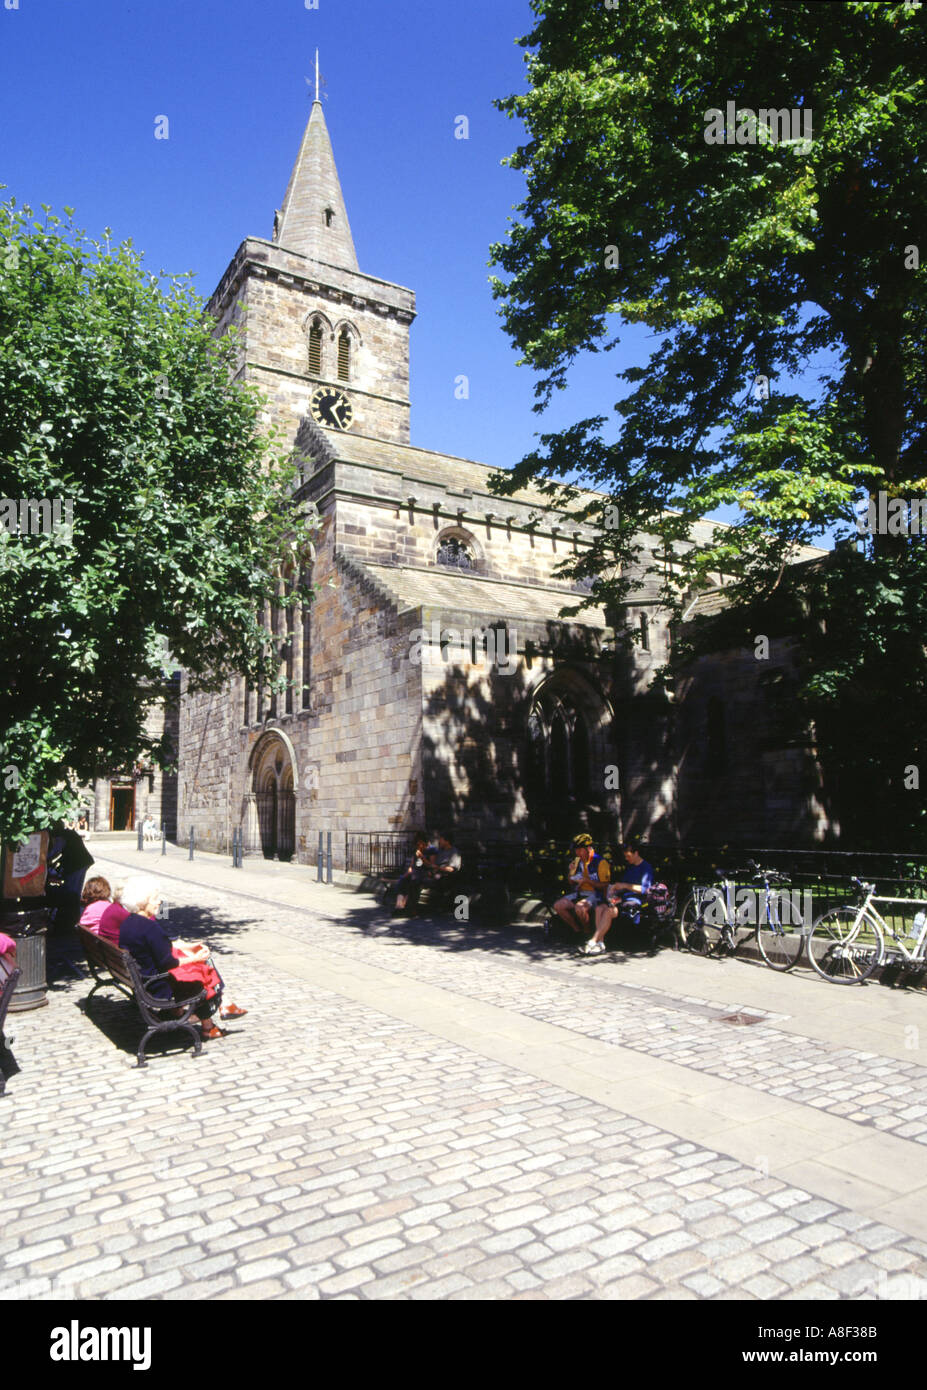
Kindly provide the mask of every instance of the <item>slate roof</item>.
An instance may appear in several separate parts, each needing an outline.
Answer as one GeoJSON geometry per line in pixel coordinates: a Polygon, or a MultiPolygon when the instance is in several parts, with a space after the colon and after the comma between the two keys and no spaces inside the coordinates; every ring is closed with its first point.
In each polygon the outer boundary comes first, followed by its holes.
{"type": "Polygon", "coordinates": [[[367,574],[381,590],[385,590],[400,612],[432,607],[458,612],[472,613],[484,620],[522,618],[538,621],[565,621],[602,630],[608,627],[603,609],[591,608],[573,618],[559,619],[561,607],[579,602],[580,596],[563,590],[534,585],[507,583],[480,576],[427,569],[388,566],[352,560],[352,567],[367,574]]]}

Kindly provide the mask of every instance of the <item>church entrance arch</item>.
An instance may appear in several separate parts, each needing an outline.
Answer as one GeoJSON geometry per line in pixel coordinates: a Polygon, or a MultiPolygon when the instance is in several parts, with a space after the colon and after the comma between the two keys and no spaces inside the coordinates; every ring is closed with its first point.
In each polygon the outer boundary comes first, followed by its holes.
{"type": "Polygon", "coordinates": [[[604,769],[615,761],[613,715],[609,702],[581,672],[563,666],[544,679],[533,694],[528,715],[526,762],[526,794],[531,818],[539,832],[561,839],[588,829],[599,838],[613,836],[619,808],[617,794],[605,786],[604,769]]]}
{"type": "Polygon", "coordinates": [[[250,795],[255,813],[258,844],[248,846],[268,859],[288,861],[293,857],[295,850],[295,759],[291,742],[276,730],[264,736],[255,747],[250,760],[251,780],[250,795]]]}

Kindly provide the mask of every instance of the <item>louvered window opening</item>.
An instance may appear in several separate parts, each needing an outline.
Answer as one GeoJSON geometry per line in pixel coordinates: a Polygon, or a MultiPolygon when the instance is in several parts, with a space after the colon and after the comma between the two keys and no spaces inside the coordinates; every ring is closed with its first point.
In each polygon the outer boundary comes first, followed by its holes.
{"type": "Polygon", "coordinates": [[[338,348],[338,376],[340,380],[345,381],[350,380],[350,337],[346,332],[342,332],[339,337],[338,348]]]}
{"type": "Polygon", "coordinates": [[[309,371],[316,375],[321,375],[322,339],[321,329],[314,325],[310,328],[309,339],[309,371]]]}

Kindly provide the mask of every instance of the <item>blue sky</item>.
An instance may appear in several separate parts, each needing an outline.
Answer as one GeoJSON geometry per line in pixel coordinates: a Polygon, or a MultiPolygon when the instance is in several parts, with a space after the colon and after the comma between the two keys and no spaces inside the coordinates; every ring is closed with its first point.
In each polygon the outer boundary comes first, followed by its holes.
{"type": "Polygon", "coordinates": [[[500,163],[524,139],[522,127],[495,110],[492,100],[525,88],[524,52],[515,41],[534,27],[528,0],[321,0],[315,10],[296,0],[44,0],[0,0],[0,181],[21,203],[75,208],[77,224],[98,237],[108,225],[117,240],[131,238],[153,272],[194,270],[198,292],[207,299],[245,236],[270,236],[310,110],[315,48],[320,49],[325,111],[362,271],[413,288],[419,314],[412,331],[412,443],[505,468],[535,447],[535,435],[610,410],[627,388],[615,380],[618,370],[645,361],[657,338],[641,325],[627,326],[616,351],[579,358],[568,385],[541,417],[532,412],[534,378],[504,333],[489,286],[488,247],[505,236],[509,214],[522,197],[523,177],[500,163]],[[470,379],[470,399],[455,399],[455,381],[461,373],[470,379]],[[469,140],[454,139],[455,119],[467,115],[469,140]],[[155,121],[168,116],[170,139],[155,139],[155,121]]]}
{"type": "MultiPolygon", "coordinates": [[[[320,48],[325,110],[362,270],[414,289],[419,316],[412,330],[412,443],[505,468],[533,447],[535,432],[611,408],[624,350],[584,361],[571,387],[542,418],[531,412],[533,378],[504,334],[488,284],[489,245],[505,235],[508,215],[521,196],[522,177],[500,164],[522,139],[522,128],[493,109],[493,99],[525,88],[523,52],[514,41],[533,27],[528,0],[320,0],[312,11],[300,0],[26,0],[11,12],[0,2],[0,180],[22,203],[75,207],[77,224],[96,236],[110,225],[117,240],[131,237],[152,270],[194,270],[198,292],[207,298],[245,235],[270,236],[310,110],[315,47],[320,48]],[[460,373],[470,377],[470,400],[455,400],[454,381],[460,373]],[[453,138],[458,115],[469,117],[469,141],[453,138]],[[166,114],[171,138],[155,140],[155,118],[166,114]]],[[[643,353],[644,330],[633,330],[643,353]]]]}

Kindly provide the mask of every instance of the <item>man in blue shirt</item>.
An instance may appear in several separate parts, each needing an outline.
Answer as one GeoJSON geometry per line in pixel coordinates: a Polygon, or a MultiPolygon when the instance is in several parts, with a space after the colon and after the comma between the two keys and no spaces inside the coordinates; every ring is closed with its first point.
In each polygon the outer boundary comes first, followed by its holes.
{"type": "Polygon", "coordinates": [[[623,843],[622,851],[626,866],[621,878],[611,883],[606,892],[606,902],[596,909],[596,930],[594,936],[583,948],[585,954],[593,955],[605,952],[604,939],[613,921],[621,913],[626,921],[639,925],[641,905],[644,897],[653,883],[653,867],[640,855],[640,842],[634,838],[623,843]]]}

